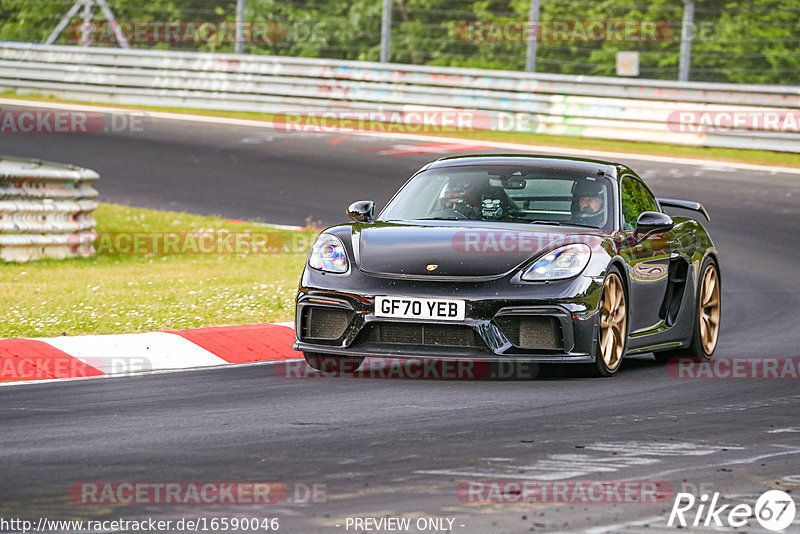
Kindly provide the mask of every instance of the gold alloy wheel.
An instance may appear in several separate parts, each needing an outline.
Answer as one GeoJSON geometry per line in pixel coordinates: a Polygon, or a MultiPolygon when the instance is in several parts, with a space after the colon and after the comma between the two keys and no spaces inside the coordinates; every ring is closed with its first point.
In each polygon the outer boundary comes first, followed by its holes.
{"type": "Polygon", "coordinates": [[[624,290],[619,276],[612,272],[606,279],[601,296],[600,309],[600,351],[606,367],[611,371],[615,370],[619,365],[622,358],[626,340],[626,304],[624,290]]]}
{"type": "Polygon", "coordinates": [[[699,318],[700,338],[704,352],[708,357],[713,353],[717,343],[719,331],[721,309],[720,300],[720,286],[717,271],[714,265],[710,263],[704,272],[699,304],[699,318]]]}

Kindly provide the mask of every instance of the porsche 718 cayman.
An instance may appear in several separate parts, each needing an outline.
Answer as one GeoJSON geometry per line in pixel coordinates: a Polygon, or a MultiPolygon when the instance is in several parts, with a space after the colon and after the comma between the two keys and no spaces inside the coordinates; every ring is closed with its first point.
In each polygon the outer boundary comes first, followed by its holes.
{"type": "Polygon", "coordinates": [[[700,203],[656,198],[632,168],[616,163],[564,157],[479,155],[444,158],[423,166],[396,194],[376,218],[372,201],[354,202],[347,211],[353,222],[328,228],[320,234],[308,256],[296,302],[296,345],[314,369],[347,361],[353,370],[367,357],[463,359],[589,364],[602,377],[616,373],[625,354],[653,352],[660,361],[679,354],[710,359],[718,341],[721,309],[719,257],[703,224],[692,218],[667,216],[664,207],[684,208],[709,217],[700,203]]]}

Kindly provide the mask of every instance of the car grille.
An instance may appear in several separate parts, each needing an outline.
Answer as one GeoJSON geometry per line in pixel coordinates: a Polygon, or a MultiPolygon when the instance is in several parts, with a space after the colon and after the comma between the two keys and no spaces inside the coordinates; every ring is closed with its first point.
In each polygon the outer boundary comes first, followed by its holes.
{"type": "Polygon", "coordinates": [[[475,330],[467,326],[461,325],[448,325],[417,323],[374,322],[366,326],[364,331],[359,338],[359,342],[366,343],[377,343],[407,345],[457,347],[487,348],[485,344],[475,330]]]}
{"type": "Polygon", "coordinates": [[[307,306],[302,310],[300,335],[302,340],[335,340],[342,337],[354,314],[352,310],[318,306],[307,306]]]}
{"type": "Polygon", "coordinates": [[[493,318],[495,323],[514,346],[522,349],[537,350],[563,350],[563,337],[560,323],[556,318],[547,316],[521,316],[507,315],[493,318]]]}

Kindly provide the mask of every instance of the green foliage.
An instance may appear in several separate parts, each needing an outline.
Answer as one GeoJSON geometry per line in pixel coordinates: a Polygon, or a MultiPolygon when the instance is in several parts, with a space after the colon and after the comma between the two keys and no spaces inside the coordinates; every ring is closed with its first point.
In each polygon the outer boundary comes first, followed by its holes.
{"type": "MultiPolygon", "coordinates": [[[[682,2],[674,0],[541,0],[540,33],[544,36],[537,45],[537,72],[615,76],[617,51],[639,51],[641,78],[677,79],[681,36],[682,2]],[[576,21],[635,21],[656,22],[659,27],[659,39],[639,41],[612,37],[598,40],[575,37],[560,39],[547,34],[548,25],[565,22],[574,26],[576,21]]],[[[690,79],[698,81],[777,84],[800,84],[800,4],[794,0],[696,0],[694,35],[690,79]]],[[[524,38],[506,38],[499,32],[480,39],[481,33],[469,33],[470,23],[478,22],[485,27],[503,28],[507,23],[526,24],[530,0],[393,0],[392,61],[404,63],[516,70],[524,69],[527,44],[524,38]]],[[[381,0],[247,0],[247,19],[251,22],[268,22],[274,26],[268,42],[247,42],[246,53],[376,61],[380,54],[381,0]]],[[[235,21],[236,0],[108,0],[119,21],[235,21]]],[[[0,0],[0,40],[43,42],[74,0],[0,0]]],[[[140,43],[133,46],[227,52],[233,51],[234,43],[212,41],[197,43],[140,43]]],[[[74,43],[74,34],[60,36],[59,44],[74,43]]],[[[98,9],[94,20],[104,20],[98,9]]]]}
{"type": "Polygon", "coordinates": [[[277,42],[264,45],[255,43],[247,45],[246,50],[253,53],[297,56],[302,57],[329,57],[353,60],[379,60],[381,12],[381,0],[352,0],[348,2],[304,2],[302,6],[297,6],[293,3],[279,0],[248,0],[248,19],[256,21],[274,21],[284,26],[286,30],[284,38],[277,42]]]}

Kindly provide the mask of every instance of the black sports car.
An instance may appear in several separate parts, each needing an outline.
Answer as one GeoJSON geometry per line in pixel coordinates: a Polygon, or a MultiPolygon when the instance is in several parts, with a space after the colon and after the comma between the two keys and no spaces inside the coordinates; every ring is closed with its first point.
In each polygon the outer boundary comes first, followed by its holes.
{"type": "Polygon", "coordinates": [[[719,259],[708,233],[696,219],[666,215],[664,206],[707,212],[698,202],[657,199],[634,170],[621,164],[574,158],[516,155],[480,155],[444,158],[423,166],[395,195],[377,218],[371,201],[355,202],[346,212],[354,222],[328,228],[319,235],[309,255],[296,301],[296,350],[303,351],[310,366],[317,369],[350,367],[354,371],[367,356],[406,358],[479,359],[484,361],[567,362],[591,364],[602,377],[616,373],[625,354],[653,352],[660,361],[678,355],[710,359],[718,341],[721,308],[719,259]]]}

